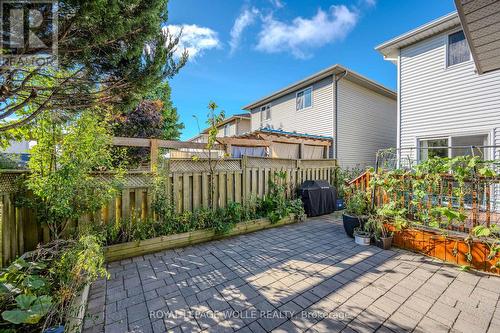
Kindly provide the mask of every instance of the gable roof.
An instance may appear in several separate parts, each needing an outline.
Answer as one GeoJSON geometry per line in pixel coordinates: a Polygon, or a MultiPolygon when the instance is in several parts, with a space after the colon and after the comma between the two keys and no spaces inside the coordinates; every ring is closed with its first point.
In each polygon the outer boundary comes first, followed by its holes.
{"type": "Polygon", "coordinates": [[[451,29],[460,25],[460,20],[456,11],[432,21],[408,32],[398,36],[375,47],[375,50],[379,51],[386,58],[390,58],[397,57],[399,49],[415,43],[434,35],[438,34],[444,31],[451,29]]]}
{"type": "MultiPolygon", "coordinates": [[[[246,119],[250,120],[250,114],[246,113],[242,113],[240,114],[236,114],[222,121],[217,127],[219,128],[235,120],[240,119],[246,119]]],[[[210,128],[207,128],[202,131],[202,134],[204,134],[208,133],[209,129],[210,128]]]]}
{"type": "Polygon", "coordinates": [[[346,79],[385,96],[395,100],[397,95],[394,91],[382,85],[338,64],[332,66],[294,83],[271,94],[249,104],[243,107],[244,110],[250,110],[268,103],[276,99],[306,87],[325,78],[333,75],[346,73],[346,79]]]}

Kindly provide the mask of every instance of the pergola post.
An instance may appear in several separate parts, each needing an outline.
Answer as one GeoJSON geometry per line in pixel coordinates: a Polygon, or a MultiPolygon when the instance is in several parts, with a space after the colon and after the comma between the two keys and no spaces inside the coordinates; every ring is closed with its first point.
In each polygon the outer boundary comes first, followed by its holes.
{"type": "Polygon", "coordinates": [[[150,168],[152,172],[155,172],[157,169],[158,162],[159,156],[158,139],[150,139],[150,168]]]}
{"type": "Polygon", "coordinates": [[[305,147],[305,145],[302,141],[299,145],[299,159],[304,159],[305,147]]]}

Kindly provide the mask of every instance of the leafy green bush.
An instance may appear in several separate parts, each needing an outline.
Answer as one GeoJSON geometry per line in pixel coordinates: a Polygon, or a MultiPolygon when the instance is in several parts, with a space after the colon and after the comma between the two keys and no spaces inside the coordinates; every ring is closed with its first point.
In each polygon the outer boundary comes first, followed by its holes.
{"type": "Polygon", "coordinates": [[[303,220],[305,217],[303,205],[300,200],[291,200],[286,197],[287,187],[286,180],[286,173],[282,172],[276,173],[273,181],[269,182],[270,193],[263,198],[250,197],[243,203],[230,202],[225,208],[201,208],[192,212],[176,213],[173,207],[167,204],[170,200],[170,195],[166,190],[167,186],[168,172],[167,168],[158,168],[155,174],[152,188],[153,196],[152,207],[156,219],[136,220],[123,220],[118,223],[113,223],[102,225],[91,225],[91,234],[102,234],[107,245],[117,244],[132,241],[141,240],[204,229],[213,229],[219,234],[227,233],[238,223],[267,216],[273,224],[293,213],[298,220],[303,220]]]}
{"type": "Polygon", "coordinates": [[[472,233],[475,236],[481,239],[489,248],[489,252],[487,258],[489,260],[493,260],[496,258],[498,258],[490,268],[492,270],[496,269],[500,269],[500,258],[497,257],[500,252],[500,225],[494,224],[489,227],[483,226],[477,226],[473,228],[472,233]]]}
{"type": "Polygon", "coordinates": [[[59,240],[45,245],[32,252],[27,253],[0,272],[0,311],[3,320],[0,324],[3,330],[15,332],[38,332],[43,331],[47,328],[64,324],[71,315],[76,312],[70,305],[75,296],[80,292],[85,285],[107,275],[104,266],[104,258],[100,240],[94,236],[85,236],[76,241],[71,240],[67,241],[59,240]]]}
{"type": "Polygon", "coordinates": [[[100,225],[92,225],[95,230],[91,233],[101,234],[108,245],[138,240],[143,240],[157,237],[204,229],[213,229],[218,233],[227,233],[237,223],[265,216],[259,212],[258,201],[251,200],[244,204],[232,202],[227,205],[227,207],[215,209],[203,208],[198,209],[193,212],[185,212],[180,214],[176,214],[171,206],[162,207],[162,212],[161,219],[155,220],[151,219],[143,220],[124,220],[120,223],[100,225]]]}
{"type": "Polygon", "coordinates": [[[346,213],[350,215],[357,216],[363,216],[369,214],[369,204],[366,192],[360,191],[355,191],[349,198],[347,202],[346,209],[346,213]]]}
{"type": "Polygon", "coordinates": [[[223,234],[228,232],[238,223],[258,218],[267,217],[274,223],[290,214],[294,214],[296,219],[301,220],[305,217],[303,205],[301,200],[286,200],[283,205],[277,210],[273,200],[265,199],[251,199],[244,203],[239,203],[231,202],[224,208],[211,209],[209,208],[202,208],[198,209],[193,212],[185,212],[180,214],[176,214],[172,207],[162,207],[162,217],[156,221],[152,219],[142,220],[124,220],[119,223],[112,223],[101,225],[93,224],[91,233],[101,234],[107,245],[117,244],[132,241],[141,240],[204,229],[213,229],[219,234],[223,234]]]}
{"type": "Polygon", "coordinates": [[[76,220],[85,214],[95,212],[114,195],[118,186],[119,172],[112,182],[98,181],[91,173],[101,169],[119,171],[113,168],[113,157],[110,150],[111,140],[109,129],[103,121],[95,116],[90,110],[82,114],[76,119],[64,123],[56,122],[47,115],[40,118],[32,130],[33,136],[37,143],[31,151],[31,156],[28,165],[31,172],[26,182],[26,187],[33,192],[34,196],[29,198],[25,204],[35,209],[39,219],[47,225],[50,232],[51,240],[61,238],[71,221],[76,220]]]}
{"type": "Polygon", "coordinates": [[[303,203],[299,200],[294,200],[288,199],[286,193],[287,193],[286,172],[282,171],[274,173],[274,181],[269,179],[269,194],[265,196],[260,202],[260,209],[266,217],[270,219],[271,223],[276,223],[280,220],[288,216],[292,213],[299,219],[303,218],[304,214],[303,203]]]}

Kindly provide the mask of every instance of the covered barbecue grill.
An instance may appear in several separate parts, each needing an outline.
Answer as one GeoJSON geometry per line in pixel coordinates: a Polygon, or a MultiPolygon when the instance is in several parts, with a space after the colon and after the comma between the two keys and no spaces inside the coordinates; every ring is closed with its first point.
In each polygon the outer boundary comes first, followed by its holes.
{"type": "Polygon", "coordinates": [[[308,180],[303,183],[298,191],[304,205],[305,213],[309,216],[317,216],[331,213],[335,211],[336,195],[336,189],[330,185],[327,181],[321,180],[308,180]]]}

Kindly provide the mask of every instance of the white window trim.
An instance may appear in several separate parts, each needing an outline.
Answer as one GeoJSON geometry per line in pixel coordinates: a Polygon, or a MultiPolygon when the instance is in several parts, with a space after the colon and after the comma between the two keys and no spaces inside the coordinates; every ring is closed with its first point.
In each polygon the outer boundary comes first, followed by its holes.
{"type": "Polygon", "coordinates": [[[445,34],[446,39],[445,42],[445,69],[451,68],[455,68],[461,66],[467,65],[473,62],[473,60],[471,52],[467,39],[465,39],[468,47],[470,56],[468,61],[466,61],[459,63],[451,65],[449,63],[449,56],[448,58],[449,52],[449,36],[453,34],[464,30],[461,28],[457,28],[445,34]]]}
{"type": "Polygon", "coordinates": [[[302,112],[300,111],[306,110],[312,108],[314,104],[313,101],[313,86],[310,86],[296,92],[295,101],[295,108],[297,112],[302,112]],[[297,109],[297,98],[299,93],[304,92],[309,89],[311,90],[311,106],[302,108],[303,109],[297,109]]]}

